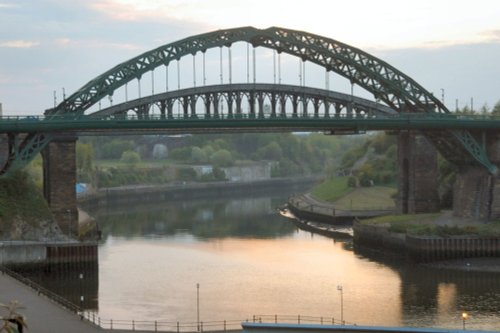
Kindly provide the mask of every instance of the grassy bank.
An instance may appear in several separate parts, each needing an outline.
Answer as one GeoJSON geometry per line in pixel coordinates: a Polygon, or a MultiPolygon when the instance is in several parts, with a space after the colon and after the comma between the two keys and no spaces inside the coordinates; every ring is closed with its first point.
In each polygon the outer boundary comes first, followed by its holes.
{"type": "Polygon", "coordinates": [[[395,188],[380,186],[373,186],[371,187],[359,187],[346,194],[346,195],[335,201],[335,208],[342,210],[367,210],[394,209],[395,205],[394,201],[392,197],[395,192],[395,188]]]}
{"type": "Polygon", "coordinates": [[[9,177],[5,178],[0,178],[0,235],[10,232],[14,222],[17,220],[21,220],[33,226],[37,226],[40,220],[47,220],[52,218],[47,204],[42,195],[40,190],[31,179],[26,172],[21,171],[9,177]]]}
{"type": "Polygon", "coordinates": [[[336,208],[342,210],[364,210],[393,209],[395,205],[393,199],[396,189],[392,187],[382,186],[360,187],[354,188],[348,186],[348,177],[337,177],[328,179],[316,186],[311,190],[311,194],[318,200],[334,203],[336,208]]]}
{"type": "Polygon", "coordinates": [[[348,186],[348,177],[337,177],[327,179],[318,185],[315,186],[311,191],[311,193],[316,199],[329,202],[333,202],[337,200],[346,195],[354,189],[348,186]]]}
{"type": "Polygon", "coordinates": [[[496,221],[487,223],[471,222],[466,223],[458,219],[444,222],[442,218],[444,213],[433,213],[431,214],[393,215],[387,216],[382,216],[361,221],[360,223],[365,224],[378,225],[386,227],[392,232],[403,233],[422,236],[438,236],[442,237],[466,235],[474,235],[486,237],[500,237],[500,221],[496,221]]]}

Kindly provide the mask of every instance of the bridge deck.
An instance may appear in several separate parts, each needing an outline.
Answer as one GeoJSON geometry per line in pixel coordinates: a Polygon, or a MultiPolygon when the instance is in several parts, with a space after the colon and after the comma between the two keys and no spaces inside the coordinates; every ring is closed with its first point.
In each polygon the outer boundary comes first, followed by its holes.
{"type": "Polygon", "coordinates": [[[84,115],[76,117],[60,116],[45,117],[41,116],[28,116],[6,117],[0,118],[0,133],[55,132],[100,131],[125,130],[160,130],[191,133],[199,131],[216,130],[220,132],[241,129],[253,131],[331,131],[336,129],[357,131],[376,130],[399,130],[418,129],[425,130],[462,129],[487,129],[491,130],[500,128],[500,118],[491,116],[468,116],[444,114],[396,114],[394,115],[339,115],[323,116],[305,115],[284,117],[280,116],[254,117],[246,115],[236,116],[222,115],[218,117],[201,115],[185,117],[179,116],[170,118],[157,116],[150,116],[145,118],[131,117],[111,117],[102,119],[84,115]]]}

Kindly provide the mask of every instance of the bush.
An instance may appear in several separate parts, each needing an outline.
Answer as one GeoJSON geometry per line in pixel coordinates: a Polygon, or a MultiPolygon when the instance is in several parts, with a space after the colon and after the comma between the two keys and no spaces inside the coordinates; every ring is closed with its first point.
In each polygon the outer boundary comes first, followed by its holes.
{"type": "Polygon", "coordinates": [[[348,187],[350,187],[355,188],[357,184],[357,182],[356,177],[352,176],[350,176],[347,183],[348,187]]]}
{"type": "Polygon", "coordinates": [[[123,151],[120,161],[122,163],[124,163],[130,166],[134,166],[140,163],[141,161],[140,155],[137,152],[133,151],[125,151],[124,153],[123,151]]]}
{"type": "Polygon", "coordinates": [[[233,160],[232,155],[228,150],[222,149],[213,154],[210,158],[211,161],[214,167],[227,167],[232,165],[233,164],[233,160]]]}
{"type": "Polygon", "coordinates": [[[193,168],[187,167],[182,167],[178,169],[177,170],[177,179],[180,180],[187,181],[191,181],[196,180],[197,176],[196,172],[193,168]]]}

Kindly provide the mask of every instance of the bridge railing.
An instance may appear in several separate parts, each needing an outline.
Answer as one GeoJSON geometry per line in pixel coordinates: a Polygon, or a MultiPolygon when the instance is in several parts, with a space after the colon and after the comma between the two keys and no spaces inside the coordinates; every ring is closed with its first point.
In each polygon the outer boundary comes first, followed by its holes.
{"type": "Polygon", "coordinates": [[[235,114],[237,113],[229,114],[225,113],[221,114],[182,114],[164,115],[156,114],[139,117],[135,115],[116,115],[97,117],[90,115],[50,115],[52,116],[35,115],[0,116],[0,122],[21,122],[25,123],[45,121],[53,121],[70,122],[78,121],[86,122],[112,120],[127,121],[141,121],[178,120],[208,120],[215,119],[219,120],[224,119],[283,119],[298,118],[302,119],[327,118],[350,119],[348,118],[375,119],[428,119],[451,120],[500,120],[500,116],[488,114],[474,115],[431,113],[408,113],[386,114],[352,113],[342,113],[318,114],[311,113],[289,114],[284,115],[278,114],[251,114],[247,113],[235,114]]]}

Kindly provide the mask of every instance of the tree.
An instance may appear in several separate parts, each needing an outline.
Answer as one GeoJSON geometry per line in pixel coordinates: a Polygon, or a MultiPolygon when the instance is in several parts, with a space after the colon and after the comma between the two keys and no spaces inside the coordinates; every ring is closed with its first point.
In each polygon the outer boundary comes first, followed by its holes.
{"type": "Polygon", "coordinates": [[[491,113],[492,113],[492,115],[496,116],[500,116],[500,99],[494,106],[491,113]]]}
{"type": "Polygon", "coordinates": [[[206,163],[208,160],[208,158],[204,150],[196,146],[192,148],[191,153],[191,161],[194,163],[198,163],[198,164],[202,163],[206,163]]]}
{"type": "Polygon", "coordinates": [[[93,152],[93,148],[91,144],[77,143],[76,148],[76,166],[78,170],[85,172],[89,172],[92,170],[93,152]]]}
{"type": "Polygon", "coordinates": [[[257,151],[255,155],[256,159],[261,160],[263,159],[268,160],[280,160],[283,156],[283,152],[281,148],[277,142],[273,141],[263,147],[260,147],[257,151]]]}
{"type": "Polygon", "coordinates": [[[122,153],[122,155],[120,161],[122,163],[128,164],[130,166],[134,166],[140,163],[141,161],[140,155],[137,152],[133,151],[126,151],[122,153]]]}
{"type": "Polygon", "coordinates": [[[227,167],[232,165],[233,164],[233,160],[232,155],[228,150],[222,149],[213,154],[210,158],[211,161],[214,167],[227,167]]]}
{"type": "Polygon", "coordinates": [[[120,158],[125,151],[134,150],[134,142],[130,140],[114,139],[110,143],[106,143],[102,146],[101,151],[102,158],[116,159],[120,158]]]}

